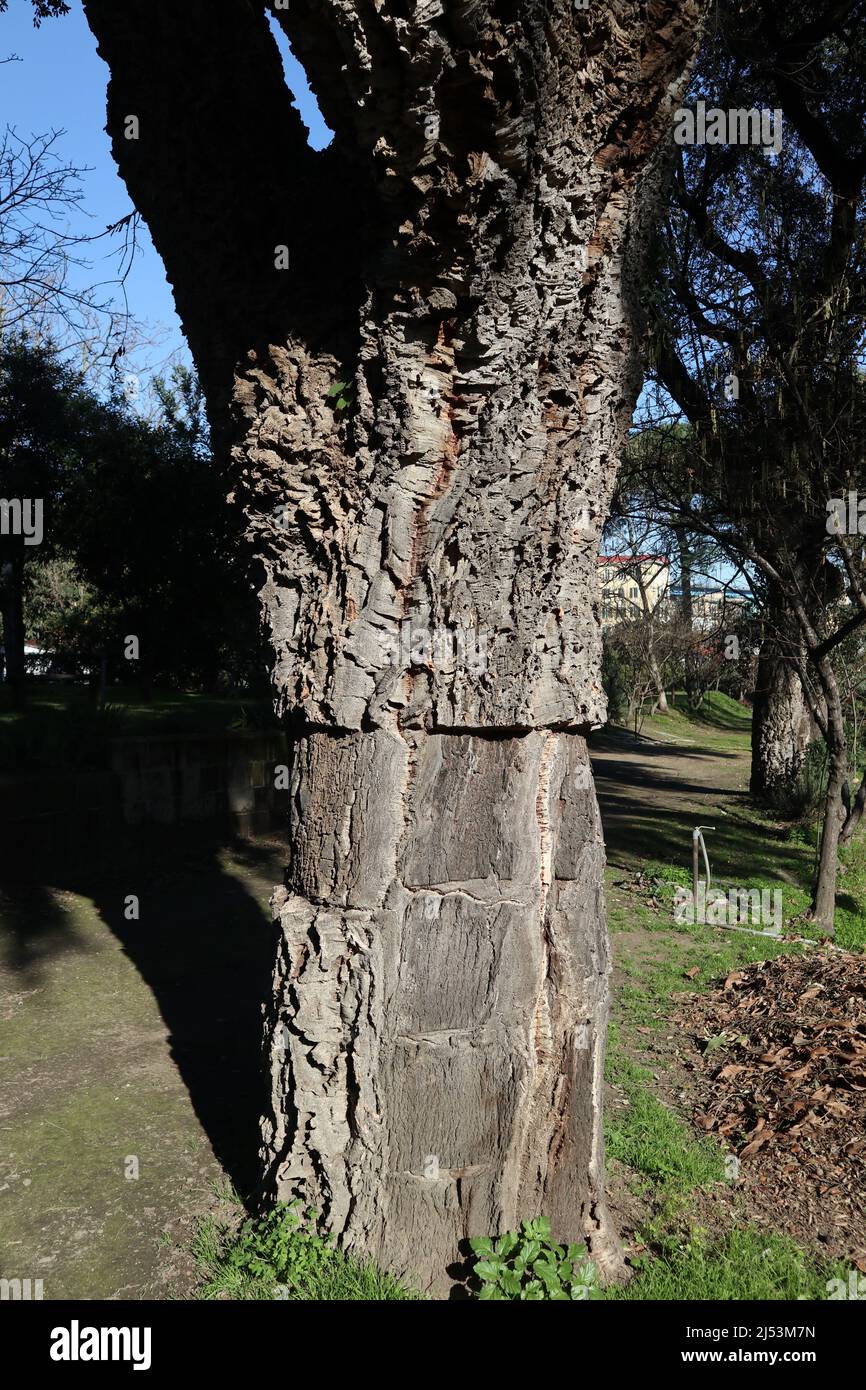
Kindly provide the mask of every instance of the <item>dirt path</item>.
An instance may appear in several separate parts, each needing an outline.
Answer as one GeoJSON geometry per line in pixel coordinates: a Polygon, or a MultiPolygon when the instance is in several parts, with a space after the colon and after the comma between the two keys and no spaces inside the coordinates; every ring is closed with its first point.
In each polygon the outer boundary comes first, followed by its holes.
{"type": "Polygon", "coordinates": [[[767,836],[775,837],[771,827],[763,831],[764,846],[754,836],[748,793],[750,755],[739,736],[713,731],[706,740],[692,743],[639,739],[620,732],[592,735],[590,751],[603,824],[608,862],[613,868],[632,872],[651,861],[690,868],[693,826],[713,827],[705,835],[714,879],[732,877],[743,883],[753,877],[776,877],[782,882],[796,883],[799,851],[779,832],[769,864],[765,847],[767,836]]]}
{"type": "Polygon", "coordinates": [[[604,826],[608,860],[615,867],[632,869],[648,859],[691,861],[691,835],[686,825],[711,823],[730,816],[747,792],[750,762],[748,753],[738,748],[722,749],[645,739],[635,740],[629,734],[595,734],[590,741],[590,752],[604,826]]]}

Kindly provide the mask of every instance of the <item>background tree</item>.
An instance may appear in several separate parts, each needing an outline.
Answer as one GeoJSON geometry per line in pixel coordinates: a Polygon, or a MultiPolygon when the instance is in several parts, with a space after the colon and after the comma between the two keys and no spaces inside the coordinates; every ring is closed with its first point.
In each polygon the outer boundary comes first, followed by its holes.
{"type": "Polygon", "coordinates": [[[828,743],[830,767],[820,866],[813,907],[817,920],[832,930],[837,840],[853,834],[864,800],[848,790],[848,759],[841,696],[831,653],[864,618],[861,539],[827,534],[827,503],[858,486],[862,477],[864,401],[861,359],[864,336],[863,183],[866,172],[863,4],[828,5],[816,16],[812,6],[796,4],[781,12],[758,1],[722,11],[704,46],[690,97],[723,109],[780,108],[783,119],[783,148],[770,159],[758,146],[683,146],[678,153],[669,213],[658,239],[653,281],[654,359],[657,380],[689,421],[690,525],[714,537],[761,576],[776,616],[764,662],[784,670],[762,680],[763,696],[776,703],[776,716],[757,721],[758,745],[776,751],[782,775],[796,776],[803,745],[786,750],[777,743],[786,730],[803,726],[800,692],[828,743]]]}
{"type": "Polygon", "coordinates": [[[0,616],[2,620],[5,677],[17,707],[25,699],[25,676],[23,604],[28,565],[39,555],[49,555],[57,536],[55,509],[75,451],[74,441],[82,399],[79,380],[63,362],[45,348],[34,348],[18,337],[0,343],[0,493],[4,514],[0,516],[0,616]],[[22,508],[29,503],[29,536],[11,508],[22,508]]]}
{"type": "Polygon", "coordinates": [[[23,534],[0,533],[0,593],[7,680],[18,704],[24,696],[24,625],[55,663],[80,674],[105,667],[105,676],[125,684],[136,679],[147,693],[156,684],[215,690],[220,683],[233,688],[262,685],[266,668],[249,554],[241,544],[239,522],[226,505],[228,482],[211,455],[198,384],[193,374],[179,367],[168,380],[155,383],[164,419],[156,424],[137,416],[120,393],[106,401],[52,349],[17,339],[0,349],[0,498],[37,499],[42,503],[42,540],[29,546],[23,534]],[[136,636],[141,656],[134,662],[125,660],[125,638],[136,636]]]}

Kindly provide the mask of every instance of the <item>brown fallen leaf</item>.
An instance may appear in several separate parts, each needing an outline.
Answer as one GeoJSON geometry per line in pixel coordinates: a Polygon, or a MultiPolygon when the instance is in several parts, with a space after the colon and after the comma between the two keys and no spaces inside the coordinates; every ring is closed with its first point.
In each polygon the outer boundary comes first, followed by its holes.
{"type": "Polygon", "coordinates": [[[785,1074],[788,1081],[797,1081],[802,1079],[807,1075],[812,1065],[811,1061],[796,1070],[790,1071],[785,1074]]]}
{"type": "Polygon", "coordinates": [[[760,1135],[749,1143],[740,1151],[739,1156],[742,1159],[750,1156],[761,1148],[770,1139],[771,1135],[769,1132],[760,1135]]]}

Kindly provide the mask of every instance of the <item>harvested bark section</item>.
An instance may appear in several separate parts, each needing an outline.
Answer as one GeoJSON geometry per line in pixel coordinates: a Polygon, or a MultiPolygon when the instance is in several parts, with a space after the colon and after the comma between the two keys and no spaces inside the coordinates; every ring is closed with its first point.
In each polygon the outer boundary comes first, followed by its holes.
{"type": "Polygon", "coordinates": [[[280,930],[273,1008],[267,1024],[273,1086],[264,1153],[273,1195],[311,1199],[346,1246],[359,1248],[435,1292],[445,1292],[461,1240],[501,1230],[544,1210],[562,1239],[590,1239],[604,1262],[609,1238],[601,1196],[600,1085],[609,963],[600,892],[604,847],[584,739],[578,734],[546,732],[517,737],[415,733],[404,737],[378,731],[344,736],[319,733],[302,740],[293,774],[297,853],[287,889],[275,898],[280,930]],[[402,805],[405,817],[369,815],[375,805],[402,805]]]}

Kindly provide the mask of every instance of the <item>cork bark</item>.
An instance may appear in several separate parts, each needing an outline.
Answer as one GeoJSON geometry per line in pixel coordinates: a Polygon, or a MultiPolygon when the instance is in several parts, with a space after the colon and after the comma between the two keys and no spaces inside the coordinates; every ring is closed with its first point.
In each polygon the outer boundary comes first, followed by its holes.
{"type": "Polygon", "coordinates": [[[290,868],[275,901],[279,946],[266,1028],[273,1095],[262,1133],[267,1192],[310,1199],[345,1245],[444,1293],[460,1241],[547,1212],[561,1238],[588,1238],[604,1270],[619,1262],[603,1201],[600,1090],[607,1003],[608,953],[602,898],[603,844],[584,737],[603,716],[595,555],[622,439],[640,382],[634,346],[639,260],[661,185],[661,156],[697,33],[694,0],[626,1],[580,9],[562,0],[297,0],[273,13],[305,67],[336,140],[314,155],[289,101],[263,4],[84,0],[110,74],[108,126],[121,170],[163,257],[206,391],[216,441],[233,459],[234,495],[261,563],[263,615],[273,644],[276,701],[294,735],[290,868]],[[123,116],[140,114],[140,139],[124,139],[123,116]],[[274,247],[288,246],[289,270],[276,270],[274,247]]]}

